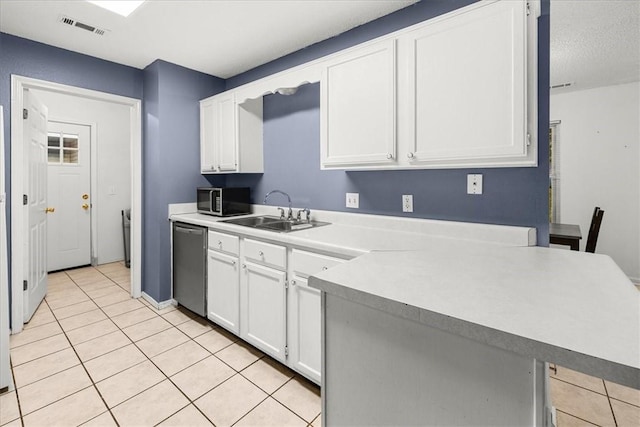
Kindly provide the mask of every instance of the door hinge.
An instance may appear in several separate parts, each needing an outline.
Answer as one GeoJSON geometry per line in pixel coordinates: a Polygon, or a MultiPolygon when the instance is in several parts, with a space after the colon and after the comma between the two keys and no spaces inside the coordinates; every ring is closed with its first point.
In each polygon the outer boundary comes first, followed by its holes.
{"type": "Polygon", "coordinates": [[[526,7],[526,15],[529,16],[531,12],[530,7],[530,3],[527,2],[526,7]]]}
{"type": "Polygon", "coordinates": [[[285,289],[288,289],[289,285],[289,281],[287,280],[285,280],[285,289]]]}
{"type": "Polygon", "coordinates": [[[531,134],[529,133],[527,133],[526,138],[527,142],[527,146],[530,146],[531,144],[531,134]]]}
{"type": "Polygon", "coordinates": [[[289,351],[288,346],[285,346],[284,353],[286,358],[289,354],[289,351]]]}
{"type": "Polygon", "coordinates": [[[23,111],[23,118],[24,120],[28,119],[28,115],[29,115],[28,109],[24,108],[23,111]]]}
{"type": "Polygon", "coordinates": [[[23,195],[23,205],[27,205],[28,203],[28,195],[24,194],[23,195]]]}
{"type": "Polygon", "coordinates": [[[23,280],[23,291],[27,291],[28,289],[28,282],[27,280],[23,280]]]}

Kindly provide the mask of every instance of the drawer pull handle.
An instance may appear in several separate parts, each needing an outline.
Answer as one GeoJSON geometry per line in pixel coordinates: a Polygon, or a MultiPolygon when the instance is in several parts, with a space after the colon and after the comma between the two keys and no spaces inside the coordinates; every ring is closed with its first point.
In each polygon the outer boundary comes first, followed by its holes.
{"type": "Polygon", "coordinates": [[[237,265],[236,264],[236,261],[232,261],[231,264],[233,266],[237,265]]]}
{"type": "Polygon", "coordinates": [[[218,245],[221,249],[222,245],[222,242],[220,241],[218,241],[218,245]]]}
{"type": "Polygon", "coordinates": [[[296,281],[294,280],[291,281],[292,286],[295,286],[296,285],[296,281]]]}
{"type": "Polygon", "coordinates": [[[328,269],[326,266],[323,266],[322,269],[324,271],[328,269]]]}
{"type": "Polygon", "coordinates": [[[244,265],[243,263],[242,268],[246,270],[247,267],[245,263],[244,265]]]}
{"type": "Polygon", "coordinates": [[[264,257],[264,255],[263,251],[259,251],[259,255],[260,257],[264,257]]]}

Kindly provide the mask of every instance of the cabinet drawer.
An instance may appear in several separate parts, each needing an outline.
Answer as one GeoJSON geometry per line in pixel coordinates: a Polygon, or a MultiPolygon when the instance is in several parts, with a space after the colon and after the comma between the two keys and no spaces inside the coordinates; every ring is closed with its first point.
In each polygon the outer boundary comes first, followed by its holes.
{"type": "Polygon", "coordinates": [[[309,252],[293,249],[292,252],[292,259],[291,259],[293,271],[296,275],[303,277],[307,277],[332,267],[346,261],[341,259],[317,254],[309,252]]]}
{"type": "Polygon", "coordinates": [[[245,239],[243,244],[244,256],[246,259],[251,260],[260,264],[280,269],[286,269],[286,248],[284,247],[249,239],[245,239]]]}
{"type": "Polygon", "coordinates": [[[217,232],[213,231],[209,231],[208,236],[208,245],[209,249],[216,251],[235,255],[239,255],[239,237],[227,234],[217,232]]]}

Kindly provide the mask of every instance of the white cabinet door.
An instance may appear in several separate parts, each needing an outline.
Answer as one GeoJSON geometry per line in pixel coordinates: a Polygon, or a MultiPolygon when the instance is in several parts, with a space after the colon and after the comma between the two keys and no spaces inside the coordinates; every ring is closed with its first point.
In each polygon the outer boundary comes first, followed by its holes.
{"type": "Polygon", "coordinates": [[[239,274],[238,257],[230,256],[210,250],[208,256],[207,318],[236,334],[240,333],[239,326],[239,274]]]}
{"type": "Polygon", "coordinates": [[[214,134],[214,127],[215,115],[217,112],[212,98],[209,98],[200,102],[200,123],[201,173],[209,173],[217,171],[217,163],[216,148],[214,134]]]}
{"type": "Polygon", "coordinates": [[[521,159],[527,156],[527,100],[526,1],[501,1],[434,21],[399,38],[403,58],[399,64],[403,77],[408,76],[406,85],[401,90],[401,98],[407,101],[410,145],[406,153],[398,153],[406,157],[411,165],[434,163],[439,165],[472,163],[481,165],[496,166],[503,162],[521,159]]]}
{"type": "Polygon", "coordinates": [[[333,257],[296,249],[292,249],[290,253],[290,270],[292,279],[288,291],[288,340],[289,354],[288,365],[293,369],[319,384],[321,380],[321,295],[320,291],[309,287],[307,280],[309,276],[330,268],[344,262],[344,260],[333,257]]]}
{"type": "Polygon", "coordinates": [[[231,92],[217,98],[217,110],[218,108],[217,121],[215,124],[215,132],[218,149],[218,169],[221,171],[235,171],[237,168],[237,136],[236,131],[237,127],[236,114],[236,107],[234,94],[231,92]]]}
{"type": "Polygon", "coordinates": [[[394,164],[396,155],[396,57],[395,40],[385,40],[379,43],[349,52],[330,61],[324,69],[321,84],[321,160],[323,168],[389,164],[394,164]]]}
{"type": "Polygon", "coordinates": [[[284,272],[245,261],[241,279],[241,337],[266,353],[278,360],[285,361],[286,333],[286,276],[284,272]]]}
{"type": "Polygon", "coordinates": [[[309,287],[305,278],[294,276],[289,289],[289,338],[290,356],[289,365],[294,369],[304,374],[319,384],[321,376],[321,291],[309,287]]]}

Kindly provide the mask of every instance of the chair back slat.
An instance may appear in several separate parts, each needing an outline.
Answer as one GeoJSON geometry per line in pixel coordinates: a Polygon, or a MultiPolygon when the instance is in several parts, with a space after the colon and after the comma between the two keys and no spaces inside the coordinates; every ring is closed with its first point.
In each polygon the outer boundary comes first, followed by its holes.
{"type": "Polygon", "coordinates": [[[585,252],[595,253],[596,246],[600,228],[604,214],[604,210],[600,209],[599,207],[595,207],[590,227],[586,244],[585,252]]]}

